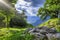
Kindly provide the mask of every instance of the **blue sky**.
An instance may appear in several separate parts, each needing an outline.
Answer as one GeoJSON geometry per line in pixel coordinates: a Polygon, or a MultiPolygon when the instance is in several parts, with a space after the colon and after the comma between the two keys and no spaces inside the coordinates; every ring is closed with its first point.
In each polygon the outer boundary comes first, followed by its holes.
{"type": "Polygon", "coordinates": [[[26,19],[28,23],[29,23],[36,26],[37,25],[43,22],[36,14],[38,13],[38,9],[41,7],[43,7],[45,0],[18,0],[16,4],[15,3],[15,7],[18,12],[18,13],[22,13],[22,10],[24,10],[25,14],[27,17],[27,19],[26,19]]]}

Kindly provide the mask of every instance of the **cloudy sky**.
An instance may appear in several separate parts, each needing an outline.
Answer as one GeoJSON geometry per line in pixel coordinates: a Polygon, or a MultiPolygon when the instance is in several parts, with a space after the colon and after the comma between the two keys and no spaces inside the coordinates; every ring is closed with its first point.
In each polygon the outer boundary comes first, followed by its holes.
{"type": "Polygon", "coordinates": [[[18,0],[15,6],[16,10],[20,13],[23,11],[21,10],[25,10],[25,15],[30,16],[36,16],[37,12],[40,7],[43,7],[43,5],[45,1],[46,0],[18,0]]]}
{"type": "Polygon", "coordinates": [[[40,24],[41,22],[42,24],[42,20],[37,16],[35,15],[38,13],[38,9],[41,7],[43,7],[45,0],[18,0],[16,4],[15,3],[15,7],[18,12],[18,13],[22,13],[22,10],[24,10],[25,14],[27,17],[27,22],[33,25],[35,24],[36,25],[40,24]]]}

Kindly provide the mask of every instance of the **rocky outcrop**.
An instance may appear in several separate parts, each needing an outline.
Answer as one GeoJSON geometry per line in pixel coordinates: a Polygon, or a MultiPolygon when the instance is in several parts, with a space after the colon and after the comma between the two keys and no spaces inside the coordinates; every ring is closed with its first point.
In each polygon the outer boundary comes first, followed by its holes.
{"type": "Polygon", "coordinates": [[[38,27],[36,28],[29,28],[24,32],[30,33],[30,35],[34,35],[35,36],[34,40],[60,40],[60,33],[57,32],[55,28],[42,27],[38,27]]]}

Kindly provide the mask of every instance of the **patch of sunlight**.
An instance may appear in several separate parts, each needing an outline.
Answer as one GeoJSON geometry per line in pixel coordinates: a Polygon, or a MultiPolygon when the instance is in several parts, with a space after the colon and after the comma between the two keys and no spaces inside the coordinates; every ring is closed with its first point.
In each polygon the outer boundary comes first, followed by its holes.
{"type": "Polygon", "coordinates": [[[0,30],[6,31],[9,30],[18,30],[16,31],[26,30],[26,28],[1,28],[0,30]]]}

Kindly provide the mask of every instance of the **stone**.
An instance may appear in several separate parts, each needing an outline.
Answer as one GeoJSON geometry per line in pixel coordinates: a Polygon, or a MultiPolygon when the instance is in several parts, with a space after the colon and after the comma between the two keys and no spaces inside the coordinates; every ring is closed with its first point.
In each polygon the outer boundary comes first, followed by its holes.
{"type": "Polygon", "coordinates": [[[25,31],[27,32],[31,35],[34,35],[35,37],[35,39],[33,40],[57,40],[55,39],[60,40],[60,33],[57,33],[56,29],[54,28],[42,27],[38,27],[36,28],[29,28],[25,31]]]}
{"type": "Polygon", "coordinates": [[[55,28],[51,28],[46,31],[49,33],[57,33],[56,29],[55,28]]]}
{"type": "Polygon", "coordinates": [[[56,34],[49,33],[47,34],[46,35],[48,39],[49,40],[60,40],[60,33],[54,33],[56,34]]]}
{"type": "Polygon", "coordinates": [[[49,33],[47,34],[46,35],[48,39],[48,40],[52,40],[54,38],[53,35],[54,34],[49,33]]]}
{"type": "Polygon", "coordinates": [[[35,33],[39,33],[39,29],[37,28],[33,28],[33,29],[29,31],[29,33],[34,32],[35,33]]]}
{"type": "Polygon", "coordinates": [[[47,32],[47,31],[42,29],[41,28],[40,33],[45,35],[47,32]]]}
{"type": "Polygon", "coordinates": [[[60,40],[60,33],[56,33],[55,35],[54,33],[54,38],[57,38],[55,39],[60,40]]]}

